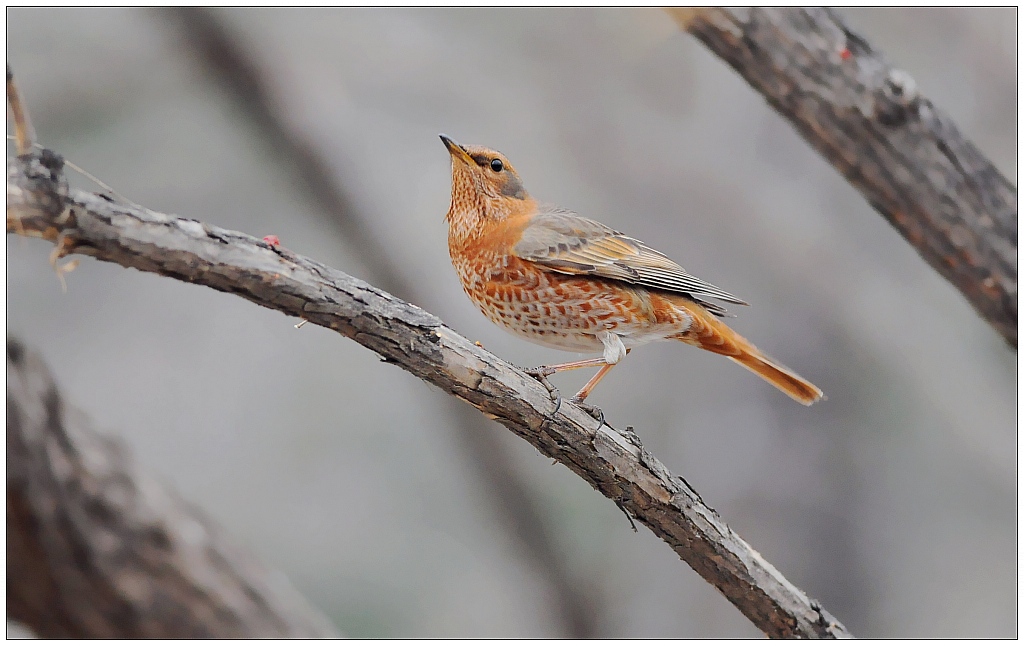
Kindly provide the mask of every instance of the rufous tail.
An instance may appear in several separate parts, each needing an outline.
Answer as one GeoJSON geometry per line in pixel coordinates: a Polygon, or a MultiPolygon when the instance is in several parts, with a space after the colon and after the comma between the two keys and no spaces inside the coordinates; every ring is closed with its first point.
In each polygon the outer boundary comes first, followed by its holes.
{"type": "Polygon", "coordinates": [[[754,373],[783,392],[796,401],[808,406],[821,399],[824,395],[821,390],[783,365],[759,351],[756,347],[701,306],[687,301],[683,307],[693,317],[693,322],[688,331],[677,338],[687,343],[715,353],[723,355],[754,373]]]}

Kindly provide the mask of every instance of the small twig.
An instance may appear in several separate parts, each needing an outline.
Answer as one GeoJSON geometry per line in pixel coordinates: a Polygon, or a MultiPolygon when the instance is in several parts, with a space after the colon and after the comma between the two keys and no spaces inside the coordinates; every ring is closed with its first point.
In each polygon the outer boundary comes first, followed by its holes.
{"type": "MultiPolygon", "coordinates": [[[[71,161],[65,158],[64,165],[71,168],[91,181],[102,188],[110,194],[124,202],[138,208],[144,208],[117,191],[97,177],[71,161]]],[[[37,142],[32,142],[31,147],[41,151],[47,149],[37,142]]],[[[16,141],[17,137],[13,135],[7,135],[7,139],[16,141]]]]}
{"type": "MultiPolygon", "coordinates": [[[[76,269],[79,264],[80,260],[76,258],[62,265],[58,264],[61,259],[71,252],[73,245],[65,233],[58,234],[57,242],[49,257],[49,261],[56,274],[61,286],[63,293],[67,293],[67,284],[64,276],[76,269]]],[[[62,223],[61,220],[66,220],[66,214],[63,214],[57,221],[62,223]]]]}
{"type": "Polygon", "coordinates": [[[615,501],[616,506],[620,509],[627,518],[634,533],[638,533],[638,529],[631,515],[621,502],[615,501]]]}
{"type": "MultiPolygon", "coordinates": [[[[140,209],[144,207],[132,201],[92,174],[69,160],[65,159],[65,164],[74,170],[87,178],[102,188],[110,194],[124,202],[140,209]]],[[[35,145],[41,148],[43,146],[35,145]]]]}
{"type": "Polygon", "coordinates": [[[31,150],[33,135],[29,117],[23,106],[10,65],[8,63],[6,84],[7,92],[7,100],[11,111],[15,132],[14,138],[18,155],[23,155],[31,150]]]}

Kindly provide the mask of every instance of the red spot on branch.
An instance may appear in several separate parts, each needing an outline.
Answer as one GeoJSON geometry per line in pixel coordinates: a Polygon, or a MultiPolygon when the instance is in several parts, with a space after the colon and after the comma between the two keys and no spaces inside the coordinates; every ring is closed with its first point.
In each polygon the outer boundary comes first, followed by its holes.
{"type": "Polygon", "coordinates": [[[278,236],[274,235],[270,235],[263,237],[263,241],[276,248],[280,246],[280,240],[278,236]]]}

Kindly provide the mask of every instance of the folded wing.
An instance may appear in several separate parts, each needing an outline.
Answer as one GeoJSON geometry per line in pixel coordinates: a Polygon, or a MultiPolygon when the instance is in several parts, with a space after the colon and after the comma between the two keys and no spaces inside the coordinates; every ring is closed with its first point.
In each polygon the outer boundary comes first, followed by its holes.
{"type": "Polygon", "coordinates": [[[685,295],[719,316],[727,315],[725,308],[706,301],[711,298],[730,303],[746,305],[745,301],[686,272],[682,267],[654,249],[605,225],[579,216],[572,212],[550,207],[542,207],[542,211],[531,219],[513,250],[517,257],[536,263],[551,271],[573,275],[588,275],[685,295]]]}

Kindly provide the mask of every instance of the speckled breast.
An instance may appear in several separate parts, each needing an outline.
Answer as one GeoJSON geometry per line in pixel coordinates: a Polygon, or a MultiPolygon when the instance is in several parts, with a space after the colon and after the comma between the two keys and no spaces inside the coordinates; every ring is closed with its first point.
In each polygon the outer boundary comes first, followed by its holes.
{"type": "Polygon", "coordinates": [[[579,352],[600,352],[604,347],[595,335],[606,330],[617,332],[628,347],[667,337],[685,330],[689,322],[683,313],[673,308],[657,307],[660,298],[653,298],[646,290],[633,288],[614,281],[575,277],[549,272],[511,255],[494,256],[453,254],[453,263],[465,291],[486,317],[517,335],[539,344],[558,349],[579,352]]]}

